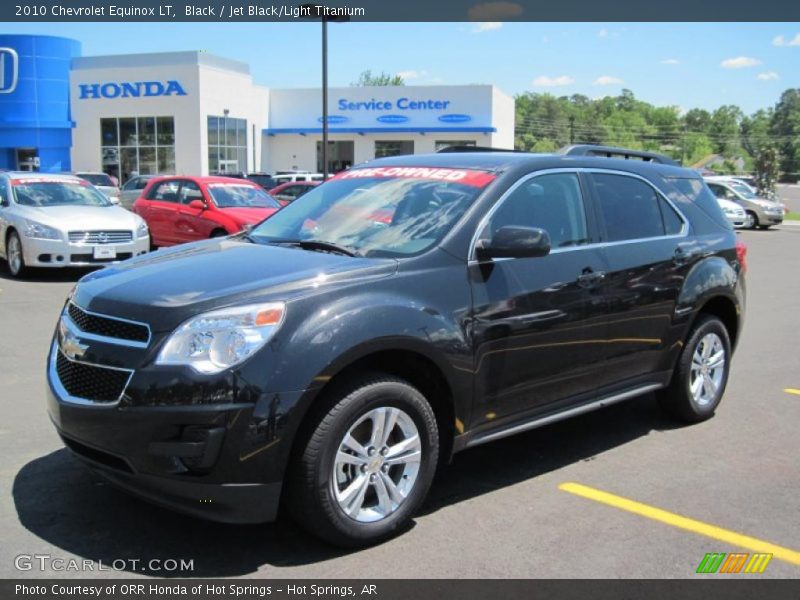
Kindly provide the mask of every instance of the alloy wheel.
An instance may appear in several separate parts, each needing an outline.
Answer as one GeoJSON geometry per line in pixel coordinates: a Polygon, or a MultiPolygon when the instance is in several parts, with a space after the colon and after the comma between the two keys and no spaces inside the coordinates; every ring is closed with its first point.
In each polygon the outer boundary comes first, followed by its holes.
{"type": "Polygon", "coordinates": [[[20,241],[17,235],[12,234],[8,241],[8,249],[7,247],[9,271],[14,275],[17,275],[20,271],[22,267],[22,250],[20,241]]]}
{"type": "Polygon", "coordinates": [[[405,501],[416,483],[422,457],[422,444],[418,429],[412,418],[404,411],[395,407],[379,407],[371,410],[357,419],[341,440],[334,463],[332,481],[333,495],[342,511],[357,522],[367,523],[382,520],[396,511],[405,501]]]}
{"type": "Polygon", "coordinates": [[[712,332],[705,335],[697,345],[692,357],[690,381],[690,390],[695,403],[700,406],[706,406],[714,402],[724,379],[726,364],[725,348],[722,341],[718,335],[712,332]]]}

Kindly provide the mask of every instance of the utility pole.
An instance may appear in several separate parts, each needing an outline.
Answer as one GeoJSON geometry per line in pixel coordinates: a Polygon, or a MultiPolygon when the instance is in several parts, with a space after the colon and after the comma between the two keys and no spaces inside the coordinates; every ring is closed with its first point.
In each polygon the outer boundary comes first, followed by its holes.
{"type": "Polygon", "coordinates": [[[574,144],[575,142],[574,127],[575,121],[575,117],[576,116],[572,115],[569,117],[570,129],[570,144],[574,144]]]}
{"type": "Polygon", "coordinates": [[[684,123],[682,132],[681,143],[681,166],[685,165],[686,159],[686,149],[687,129],[687,125],[688,124],[684,123]]]}

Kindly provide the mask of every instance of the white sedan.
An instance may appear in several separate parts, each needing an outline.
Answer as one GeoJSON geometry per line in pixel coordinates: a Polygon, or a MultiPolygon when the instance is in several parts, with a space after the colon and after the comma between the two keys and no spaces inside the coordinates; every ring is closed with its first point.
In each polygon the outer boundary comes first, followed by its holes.
{"type": "Polygon", "coordinates": [[[734,228],[741,228],[745,226],[747,221],[746,211],[740,205],[735,202],[721,198],[717,198],[718,203],[726,217],[734,228]]]}
{"type": "Polygon", "coordinates": [[[149,230],[141,217],[112,204],[108,198],[87,182],[75,176],[24,172],[0,172],[0,256],[7,261],[10,274],[18,278],[27,267],[101,266],[148,252],[150,247],[149,230]]]}

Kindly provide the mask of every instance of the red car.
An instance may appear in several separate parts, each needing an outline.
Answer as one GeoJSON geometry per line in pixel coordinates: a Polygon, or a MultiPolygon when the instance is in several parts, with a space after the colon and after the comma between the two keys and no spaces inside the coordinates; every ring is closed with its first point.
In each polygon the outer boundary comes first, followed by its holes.
{"type": "Polygon", "coordinates": [[[151,242],[156,247],[173,245],[207,238],[223,236],[239,232],[247,225],[258,223],[280,209],[281,205],[258,185],[246,180],[218,176],[198,177],[158,177],[150,181],[133,205],[133,211],[146,221],[150,230],[151,242]]]}
{"type": "Polygon", "coordinates": [[[278,200],[281,205],[285,206],[321,183],[318,181],[300,181],[296,182],[287,182],[279,185],[269,190],[269,194],[278,200]]]}

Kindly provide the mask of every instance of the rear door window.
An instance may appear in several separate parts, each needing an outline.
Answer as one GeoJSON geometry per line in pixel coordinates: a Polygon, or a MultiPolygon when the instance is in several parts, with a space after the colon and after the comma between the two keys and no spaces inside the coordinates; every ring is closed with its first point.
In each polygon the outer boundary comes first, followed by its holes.
{"type": "Polygon", "coordinates": [[[168,180],[160,183],[154,186],[149,195],[148,199],[165,202],[178,202],[178,194],[180,186],[180,180],[168,180]]]}

